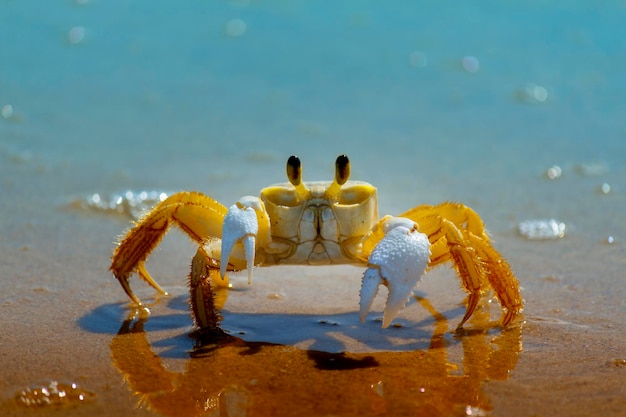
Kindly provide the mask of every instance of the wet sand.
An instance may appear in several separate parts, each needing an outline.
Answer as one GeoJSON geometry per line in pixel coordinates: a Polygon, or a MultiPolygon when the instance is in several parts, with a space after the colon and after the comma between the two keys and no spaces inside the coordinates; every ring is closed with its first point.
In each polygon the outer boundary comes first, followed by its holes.
{"type": "MultiPolygon", "coordinates": [[[[60,205],[38,205],[36,196],[4,209],[20,221],[4,224],[3,261],[1,392],[2,415],[214,415],[292,415],[298,411],[313,415],[482,415],[523,416],[546,415],[621,415],[626,406],[623,289],[619,284],[623,257],[623,226],[615,225],[616,242],[609,244],[592,231],[589,239],[580,229],[556,241],[529,241],[510,228],[492,230],[497,247],[508,257],[521,282],[525,304],[524,316],[508,329],[500,330],[498,322],[501,312],[497,302],[485,302],[461,334],[453,333],[464,312],[464,295],[453,272],[445,267],[430,272],[416,290],[416,296],[390,329],[381,329],[379,320],[384,296],[380,295],[365,324],[358,321],[358,294],[361,272],[357,267],[288,267],[256,269],[253,284],[248,288],[245,277],[233,277],[234,290],[227,290],[223,326],[232,337],[203,345],[189,336],[192,331],[184,281],[193,247],[179,231],[171,232],[147,266],[173,296],[157,299],[147,286],[133,279],[133,286],[142,299],[155,301],[149,319],[133,318],[122,290],[107,270],[113,238],[127,227],[129,219],[60,205]],[[60,399],[57,405],[27,407],[17,397],[27,387],[45,387],[52,381],[78,385],[86,394],[85,401],[60,399]],[[26,222],[24,212],[36,214],[26,222]]],[[[623,196],[613,195],[608,211],[619,208],[623,196]]],[[[10,195],[23,192],[19,187],[7,186],[10,195]]],[[[29,174],[44,182],[46,174],[29,174]]],[[[537,176],[538,185],[548,181],[537,176]]],[[[578,225],[590,221],[581,217],[578,225]]]]}

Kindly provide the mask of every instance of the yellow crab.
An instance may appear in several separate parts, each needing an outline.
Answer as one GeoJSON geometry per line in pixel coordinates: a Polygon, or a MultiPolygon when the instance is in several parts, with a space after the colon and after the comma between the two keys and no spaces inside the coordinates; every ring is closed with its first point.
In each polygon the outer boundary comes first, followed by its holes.
{"type": "Polygon", "coordinates": [[[462,327],[475,310],[481,295],[488,287],[492,287],[504,311],[502,325],[507,326],[523,309],[518,283],[507,262],[492,246],[481,219],[472,209],[462,204],[444,203],[436,206],[424,205],[416,207],[396,217],[388,215],[378,219],[377,189],[368,183],[349,180],[350,164],[347,156],[341,155],[336,160],[335,177],[332,182],[303,182],[301,163],[298,157],[292,155],[287,162],[288,183],[272,185],[261,190],[260,197],[245,196],[228,209],[217,201],[197,192],[181,192],[171,196],[154,207],[128,232],[114,252],[111,270],[135,305],[141,308],[141,302],[130,289],[129,278],[135,272],[161,294],[166,294],[145,269],[144,262],[171,224],[176,224],[200,246],[192,262],[189,284],[194,321],[202,330],[219,330],[220,315],[214,304],[213,283],[225,278],[227,272],[247,269],[249,284],[254,266],[294,264],[310,265],[333,264],[352,264],[366,267],[360,293],[360,317],[363,322],[381,284],[389,288],[382,326],[387,327],[407,302],[415,286],[427,270],[446,262],[452,262],[468,295],[466,312],[458,327],[462,327]]]}

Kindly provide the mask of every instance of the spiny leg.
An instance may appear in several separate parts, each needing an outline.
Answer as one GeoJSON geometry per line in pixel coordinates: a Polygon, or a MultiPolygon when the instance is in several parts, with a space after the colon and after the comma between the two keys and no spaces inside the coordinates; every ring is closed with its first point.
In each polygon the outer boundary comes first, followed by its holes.
{"type": "Polygon", "coordinates": [[[208,256],[206,252],[200,247],[192,260],[191,269],[189,277],[190,297],[190,303],[193,315],[194,323],[203,331],[219,331],[219,323],[221,319],[220,311],[226,301],[227,291],[218,291],[216,287],[223,287],[223,285],[219,285],[221,280],[219,263],[208,256]]]}
{"type": "Polygon", "coordinates": [[[146,215],[128,232],[114,252],[110,269],[132,301],[137,305],[141,305],[140,301],[134,294],[129,284],[129,279],[133,272],[137,271],[139,276],[161,294],[165,294],[164,290],[157,284],[145,268],[144,263],[150,253],[159,243],[171,224],[175,224],[185,232],[191,239],[200,244],[209,239],[221,237],[223,220],[227,210],[224,206],[212,199],[200,193],[188,192],[182,192],[173,195],[157,205],[146,215]]]}
{"type": "Polygon", "coordinates": [[[468,301],[465,315],[458,327],[460,328],[470,318],[479,302],[486,272],[484,270],[480,259],[463,234],[469,234],[468,230],[460,229],[456,224],[469,227],[485,235],[482,222],[472,210],[465,210],[466,206],[445,203],[438,206],[419,206],[404,213],[403,216],[407,216],[418,223],[421,232],[427,235],[431,244],[431,256],[429,267],[432,268],[443,263],[451,261],[461,280],[464,287],[468,293],[468,301]],[[440,215],[439,210],[444,207],[449,214],[453,214],[457,224],[440,215]]]}
{"type": "Polygon", "coordinates": [[[453,223],[443,218],[441,223],[447,243],[449,252],[454,262],[454,267],[461,279],[462,283],[468,294],[468,298],[465,315],[457,327],[461,329],[464,324],[472,315],[479,302],[484,285],[486,272],[483,267],[482,262],[475,249],[466,240],[461,232],[453,223]]]}
{"type": "MultiPolygon", "coordinates": [[[[522,301],[519,288],[519,284],[506,259],[494,248],[479,216],[470,208],[461,204],[445,203],[434,208],[441,210],[442,217],[452,222],[461,232],[456,239],[461,238],[465,246],[475,253],[475,264],[478,268],[482,279],[481,286],[485,286],[485,278],[489,283],[505,312],[502,319],[502,325],[507,326],[522,310],[522,301]]],[[[466,315],[461,325],[470,317],[466,315]]],[[[477,303],[481,294],[477,294],[476,301],[477,303]]],[[[457,257],[454,263],[458,265],[457,257]]],[[[454,230],[449,227],[443,229],[454,230]]],[[[448,239],[450,235],[448,231],[448,239]]]]}
{"type": "Polygon", "coordinates": [[[473,247],[477,250],[487,273],[486,277],[494,290],[497,297],[502,307],[506,310],[502,320],[502,325],[506,326],[515,319],[516,316],[522,312],[523,304],[519,288],[519,284],[508,263],[496,249],[488,243],[471,234],[470,233],[469,237],[473,247]]]}
{"type": "Polygon", "coordinates": [[[420,206],[408,211],[402,215],[417,221],[420,226],[420,231],[428,235],[432,245],[430,268],[451,260],[469,294],[466,313],[458,327],[461,327],[472,315],[480,299],[481,293],[488,281],[506,312],[501,322],[505,326],[510,323],[521,310],[522,304],[518,283],[507,262],[492,246],[481,219],[472,209],[461,204],[446,203],[436,206],[420,206]]]}

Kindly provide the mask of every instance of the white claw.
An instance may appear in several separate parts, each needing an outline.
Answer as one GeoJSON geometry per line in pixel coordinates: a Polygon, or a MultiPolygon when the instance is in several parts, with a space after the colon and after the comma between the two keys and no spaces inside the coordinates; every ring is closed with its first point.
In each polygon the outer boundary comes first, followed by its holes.
{"type": "Polygon", "coordinates": [[[370,267],[366,271],[363,277],[360,295],[360,321],[364,323],[367,313],[370,309],[378,291],[378,288],[383,282],[378,269],[370,267]]]}
{"type": "Polygon", "coordinates": [[[413,289],[427,269],[430,257],[430,243],[426,235],[417,231],[414,222],[408,219],[400,218],[390,218],[383,226],[385,236],[375,247],[368,259],[369,267],[364,274],[361,291],[361,306],[360,313],[362,322],[374,299],[377,289],[380,284],[387,286],[389,293],[383,315],[383,328],[387,328],[408,301],[413,289]]]}
{"type": "Polygon", "coordinates": [[[243,238],[243,242],[245,250],[245,254],[247,262],[248,281],[248,285],[252,284],[251,283],[254,264],[255,254],[255,236],[251,235],[247,235],[247,236],[243,238]]]}
{"type": "Polygon", "coordinates": [[[258,198],[254,197],[244,197],[235,204],[230,207],[224,219],[222,232],[220,274],[223,279],[226,274],[227,267],[236,244],[240,242],[243,243],[245,260],[248,273],[248,281],[250,284],[252,277],[252,270],[254,266],[255,250],[255,243],[258,232],[258,221],[255,209],[259,204],[258,198]]]}

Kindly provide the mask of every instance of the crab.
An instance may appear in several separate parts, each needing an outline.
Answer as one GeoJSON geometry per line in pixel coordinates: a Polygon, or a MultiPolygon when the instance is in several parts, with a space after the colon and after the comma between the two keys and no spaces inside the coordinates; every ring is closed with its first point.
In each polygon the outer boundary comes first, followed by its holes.
{"type": "Polygon", "coordinates": [[[226,282],[228,272],[247,270],[249,284],[255,267],[291,264],[308,265],[351,264],[365,267],[360,293],[360,319],[363,323],[382,284],[389,289],[381,323],[386,329],[408,301],[414,288],[428,269],[450,262],[456,271],[467,294],[466,311],[457,329],[461,328],[473,314],[483,293],[492,288],[502,308],[502,326],[508,326],[522,312],[522,301],[517,280],[508,263],[492,245],[482,220],[474,210],[462,204],[448,202],[437,205],[420,205],[397,216],[378,216],[377,189],[369,183],[350,180],[350,162],[347,156],[341,154],[335,161],[335,176],[333,181],[303,182],[301,160],[295,156],[288,157],[286,171],[289,182],[272,185],[262,189],[259,197],[245,196],[228,208],[204,194],[196,192],[178,192],[159,203],[137,222],[120,241],[114,252],[110,268],[136,308],[142,308],[143,304],[130,288],[129,279],[134,272],[162,295],[168,294],[146,271],[145,263],[151,251],[156,247],[171,225],[176,225],[198,245],[189,276],[190,302],[195,325],[201,330],[219,330],[220,311],[216,308],[214,286],[226,282]]]}

